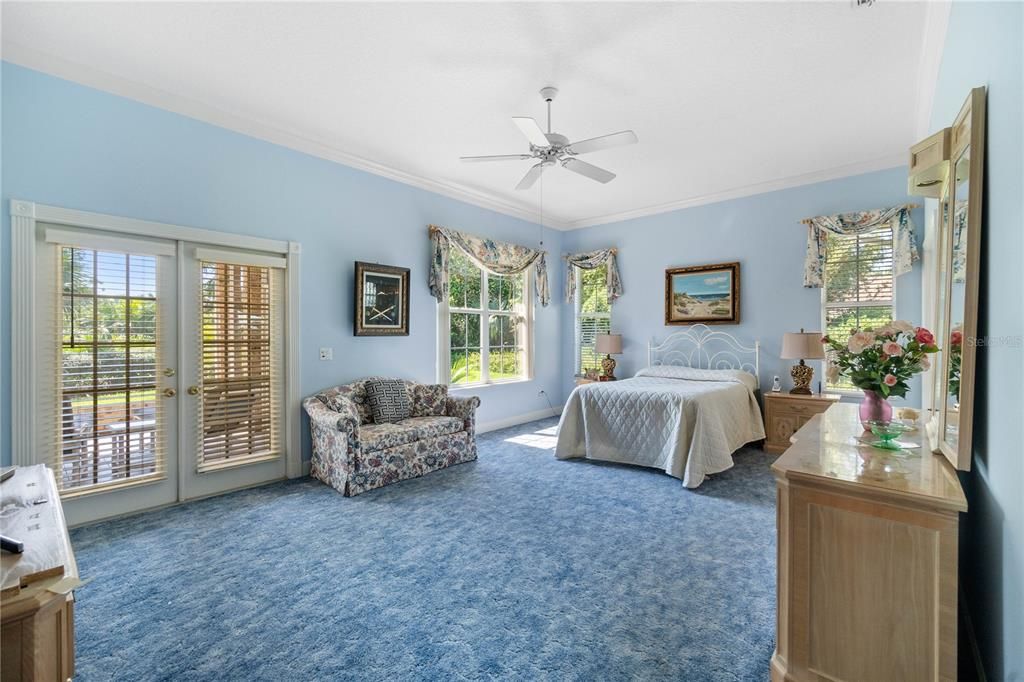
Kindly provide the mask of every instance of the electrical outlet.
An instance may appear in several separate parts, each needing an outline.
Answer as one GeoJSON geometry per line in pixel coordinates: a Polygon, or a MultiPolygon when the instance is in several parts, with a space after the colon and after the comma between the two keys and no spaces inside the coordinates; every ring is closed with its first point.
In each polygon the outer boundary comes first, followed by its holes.
{"type": "Polygon", "coordinates": [[[325,347],[319,349],[319,359],[322,361],[326,361],[333,360],[333,349],[325,347]]]}

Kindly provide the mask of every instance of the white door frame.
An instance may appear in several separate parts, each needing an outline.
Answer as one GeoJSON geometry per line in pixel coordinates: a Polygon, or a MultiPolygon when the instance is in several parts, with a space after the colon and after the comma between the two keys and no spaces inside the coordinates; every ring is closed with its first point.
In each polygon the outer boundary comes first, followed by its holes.
{"type": "Polygon", "coordinates": [[[289,479],[303,475],[301,452],[301,399],[298,382],[300,354],[299,295],[301,243],[292,241],[274,240],[192,227],[174,225],[38,204],[31,201],[12,199],[10,203],[11,225],[11,357],[12,361],[11,404],[12,464],[26,466],[45,460],[37,456],[38,428],[36,421],[37,373],[35,310],[37,305],[36,286],[36,223],[64,225],[138,236],[150,236],[180,242],[187,242],[246,249],[283,255],[287,259],[286,278],[285,360],[286,373],[285,414],[286,474],[289,479]]]}

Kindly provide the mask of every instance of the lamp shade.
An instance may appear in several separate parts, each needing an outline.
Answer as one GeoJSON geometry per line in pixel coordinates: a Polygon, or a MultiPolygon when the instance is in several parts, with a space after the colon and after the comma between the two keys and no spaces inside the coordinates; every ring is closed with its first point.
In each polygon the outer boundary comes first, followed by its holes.
{"type": "Polygon", "coordinates": [[[622,334],[600,334],[596,336],[595,347],[595,351],[600,354],[622,354],[622,334]]]}
{"type": "Polygon", "coordinates": [[[784,333],[781,356],[782,359],[822,359],[826,357],[821,340],[822,336],[820,332],[801,332],[797,333],[784,333]]]}

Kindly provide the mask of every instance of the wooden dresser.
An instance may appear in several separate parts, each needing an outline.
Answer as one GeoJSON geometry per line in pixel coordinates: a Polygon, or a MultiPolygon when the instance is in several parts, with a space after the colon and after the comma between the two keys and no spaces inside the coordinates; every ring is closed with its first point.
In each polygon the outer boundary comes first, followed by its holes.
{"type": "MultiPolygon", "coordinates": [[[[793,436],[793,444],[772,466],[777,481],[778,577],[777,647],[771,662],[771,680],[954,680],[957,674],[957,559],[958,513],[967,510],[966,500],[954,470],[946,460],[923,447],[896,454],[861,443],[873,437],[860,428],[857,404],[835,404],[822,414],[814,416],[793,436]]],[[[925,438],[923,425],[915,432],[906,434],[899,440],[920,445],[925,438]]]]}
{"type": "Polygon", "coordinates": [[[778,454],[789,448],[791,436],[815,415],[823,412],[840,400],[841,395],[824,393],[807,395],[771,392],[764,394],[766,440],[764,446],[766,452],[778,454]]]}
{"type": "Polygon", "coordinates": [[[45,465],[18,468],[14,476],[0,485],[4,512],[3,533],[25,543],[25,551],[21,554],[1,553],[0,634],[3,653],[0,662],[0,677],[3,681],[64,682],[74,676],[74,600],[72,591],[80,582],[53,473],[45,465]]]}

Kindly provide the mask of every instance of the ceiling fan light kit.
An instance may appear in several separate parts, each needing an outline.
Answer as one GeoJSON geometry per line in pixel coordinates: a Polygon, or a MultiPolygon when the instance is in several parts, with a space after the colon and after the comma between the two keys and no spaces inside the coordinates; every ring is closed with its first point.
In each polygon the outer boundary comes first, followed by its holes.
{"type": "Polygon", "coordinates": [[[566,136],[551,131],[551,104],[559,92],[556,87],[548,86],[541,89],[540,93],[547,105],[547,131],[546,133],[532,117],[513,117],[513,121],[526,138],[530,146],[530,154],[514,154],[460,157],[463,162],[478,162],[534,159],[538,162],[528,170],[526,174],[516,186],[517,190],[529,189],[548,167],[559,165],[563,168],[602,183],[608,183],[617,176],[611,172],[575,158],[579,155],[624,145],[637,143],[638,139],[632,129],[588,139],[573,143],[566,136]]]}

